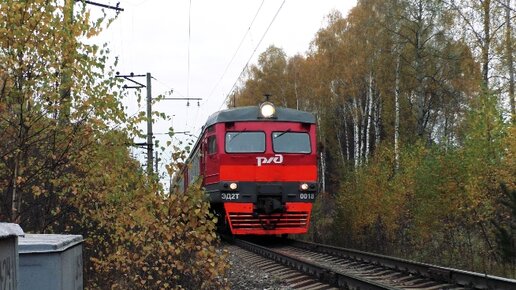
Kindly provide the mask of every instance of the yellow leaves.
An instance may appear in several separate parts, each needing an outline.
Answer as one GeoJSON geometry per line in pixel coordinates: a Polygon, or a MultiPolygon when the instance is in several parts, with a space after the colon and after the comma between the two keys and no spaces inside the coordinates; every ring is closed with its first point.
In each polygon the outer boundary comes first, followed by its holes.
{"type": "MultiPolygon", "coordinates": [[[[188,289],[225,288],[223,277],[227,266],[224,261],[225,257],[216,251],[216,234],[206,226],[199,227],[195,224],[210,223],[212,218],[204,213],[208,206],[201,201],[203,192],[199,188],[190,190],[187,196],[172,195],[165,198],[151,192],[135,194],[132,199],[125,201],[125,206],[113,208],[108,204],[98,209],[109,214],[109,222],[102,225],[104,229],[113,229],[116,233],[108,239],[119,245],[116,251],[104,250],[108,254],[96,259],[97,270],[96,277],[103,276],[112,279],[109,273],[122,273],[126,282],[109,280],[110,285],[126,283],[134,287],[139,287],[145,289],[168,289],[174,285],[178,287],[182,285],[188,289]],[[112,238],[116,236],[116,241],[112,238]]],[[[96,241],[100,241],[102,236],[97,236],[96,241]]]]}
{"type": "Polygon", "coordinates": [[[184,268],[183,264],[179,263],[178,263],[174,266],[176,266],[177,270],[182,271],[184,270],[184,268]]]}
{"type": "Polygon", "coordinates": [[[34,185],[33,187],[32,185],[32,189],[31,187],[33,195],[38,196],[40,196],[42,192],[42,191],[39,187],[34,185]]]}
{"type": "Polygon", "coordinates": [[[89,38],[90,38],[99,34],[100,32],[100,31],[94,28],[92,28],[86,33],[86,37],[89,38]]]}
{"type": "Polygon", "coordinates": [[[18,176],[16,179],[16,184],[19,185],[25,181],[25,178],[21,176],[18,176]]]}

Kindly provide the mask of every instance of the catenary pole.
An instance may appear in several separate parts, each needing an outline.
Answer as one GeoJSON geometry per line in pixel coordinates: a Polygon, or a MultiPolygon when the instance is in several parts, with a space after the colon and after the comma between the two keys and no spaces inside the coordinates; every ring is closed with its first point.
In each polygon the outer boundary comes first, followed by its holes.
{"type": "Polygon", "coordinates": [[[153,171],[153,143],[152,120],[152,105],[151,82],[151,74],[147,72],[146,76],[147,80],[147,84],[146,89],[147,87],[147,170],[149,175],[151,175],[153,171]]]}

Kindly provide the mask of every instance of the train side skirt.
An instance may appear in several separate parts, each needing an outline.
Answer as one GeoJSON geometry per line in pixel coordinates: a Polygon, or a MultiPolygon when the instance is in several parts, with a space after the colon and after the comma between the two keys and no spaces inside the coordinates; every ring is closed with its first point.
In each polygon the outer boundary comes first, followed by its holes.
{"type": "Polygon", "coordinates": [[[236,235],[270,235],[293,234],[304,234],[308,231],[310,220],[312,207],[312,203],[304,202],[287,202],[284,207],[284,211],[276,213],[268,214],[255,212],[252,203],[225,203],[224,206],[226,214],[230,227],[232,233],[236,235]]]}

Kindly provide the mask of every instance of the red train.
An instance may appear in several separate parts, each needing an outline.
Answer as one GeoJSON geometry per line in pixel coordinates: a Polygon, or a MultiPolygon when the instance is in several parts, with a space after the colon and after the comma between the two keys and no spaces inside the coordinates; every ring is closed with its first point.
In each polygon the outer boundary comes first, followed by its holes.
{"type": "Polygon", "coordinates": [[[265,102],[258,106],[233,108],[217,112],[209,117],[187,161],[178,181],[181,192],[200,175],[203,179],[203,185],[212,207],[220,222],[235,235],[271,235],[302,234],[308,231],[313,203],[317,193],[317,177],[316,124],[314,115],[308,112],[285,108],[275,108],[271,102],[265,102]]]}

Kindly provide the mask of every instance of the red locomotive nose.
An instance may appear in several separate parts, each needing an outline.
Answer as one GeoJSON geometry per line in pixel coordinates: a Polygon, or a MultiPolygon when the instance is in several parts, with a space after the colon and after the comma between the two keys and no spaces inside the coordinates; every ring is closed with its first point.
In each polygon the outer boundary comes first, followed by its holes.
{"type": "Polygon", "coordinates": [[[232,234],[254,234],[265,235],[288,234],[300,234],[308,232],[311,210],[317,191],[317,173],[316,124],[314,115],[310,113],[286,108],[275,108],[271,102],[261,109],[257,107],[241,107],[221,111],[210,116],[189,158],[178,183],[183,190],[198,176],[203,177],[203,185],[209,198],[212,210],[224,226],[229,226],[232,234]]]}

